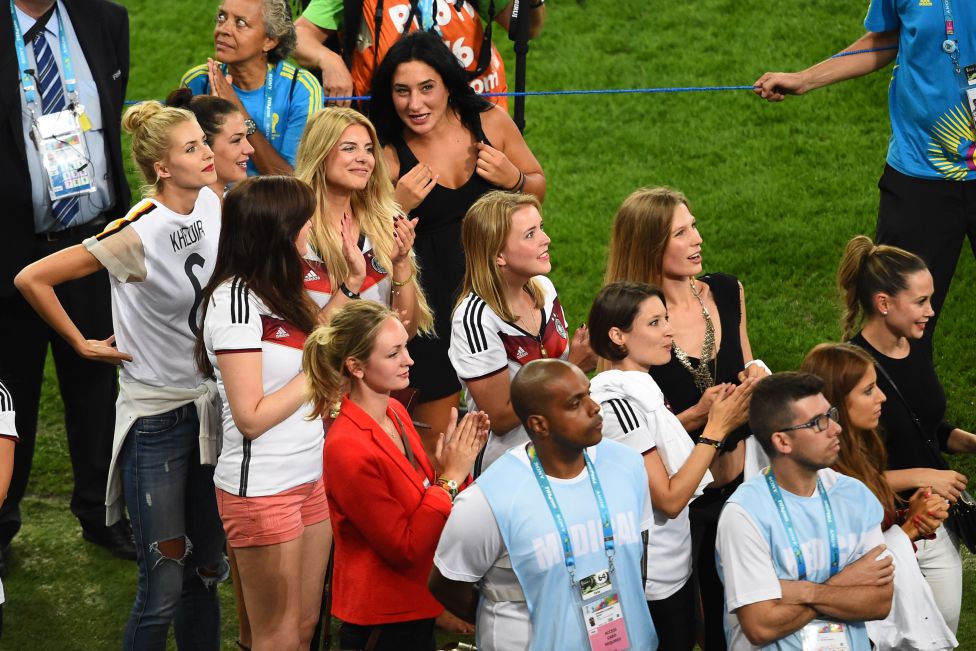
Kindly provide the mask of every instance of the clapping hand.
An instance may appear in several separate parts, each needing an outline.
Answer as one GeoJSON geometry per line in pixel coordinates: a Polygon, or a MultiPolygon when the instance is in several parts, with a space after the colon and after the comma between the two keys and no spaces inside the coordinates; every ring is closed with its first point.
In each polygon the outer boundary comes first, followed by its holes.
{"type": "Polygon", "coordinates": [[[487,413],[475,411],[466,413],[458,424],[457,419],[457,410],[453,408],[447,432],[439,435],[435,450],[436,465],[443,469],[442,476],[456,481],[460,484],[467,478],[480,451],[487,441],[490,425],[487,413]]]}

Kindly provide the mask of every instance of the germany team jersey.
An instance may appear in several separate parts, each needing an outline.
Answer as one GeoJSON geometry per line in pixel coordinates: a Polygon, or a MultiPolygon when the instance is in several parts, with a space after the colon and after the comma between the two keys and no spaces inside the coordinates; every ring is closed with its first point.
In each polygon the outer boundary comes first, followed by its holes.
{"type": "MultiPolygon", "coordinates": [[[[470,292],[453,311],[449,357],[458,377],[466,387],[468,382],[488,377],[507,370],[510,381],[522,366],[533,360],[545,358],[567,358],[569,350],[565,316],[552,282],[546,276],[536,276],[535,280],[543,289],[542,329],[539,335],[532,335],[514,324],[505,321],[492,310],[482,298],[470,292]]],[[[482,471],[508,449],[528,441],[528,437],[523,427],[519,426],[500,437],[491,432],[481,466],[482,471]]],[[[473,410],[478,408],[469,391],[467,401],[468,410],[473,410]]]]}
{"type": "MultiPolygon", "coordinates": [[[[391,283],[389,274],[380,264],[373,252],[371,242],[364,236],[361,247],[366,264],[366,278],[359,291],[361,298],[374,301],[389,307],[391,303],[391,283]]],[[[303,259],[304,278],[306,290],[321,310],[328,303],[332,295],[338,287],[333,288],[326,266],[310,246],[306,255],[303,259]]]]}
{"type": "Polygon", "coordinates": [[[85,240],[83,244],[110,273],[114,333],[118,350],[131,354],[134,361],[123,363],[121,371],[121,379],[153,386],[180,388],[196,388],[203,380],[193,361],[198,322],[198,312],[204,287],[208,284],[214,267],[221,224],[221,203],[216,194],[205,186],[200,192],[192,211],[186,215],[176,213],[152,198],[141,200],[122,218],[109,223],[102,233],[85,240]]]}
{"type": "Polygon", "coordinates": [[[236,278],[222,283],[214,291],[203,327],[203,337],[208,356],[214,367],[218,388],[222,402],[223,445],[214,476],[215,485],[225,491],[244,497],[272,495],[318,479],[322,473],[323,428],[321,419],[306,420],[312,406],[306,403],[284,420],[252,440],[246,439],[234,423],[219,362],[222,356],[238,353],[261,353],[262,390],[266,396],[284,387],[301,371],[302,349],[307,335],[293,325],[275,316],[243,282],[236,278]]]}
{"type": "Polygon", "coordinates": [[[18,436],[15,423],[15,414],[13,402],[11,395],[4,385],[0,381],[0,439],[5,438],[14,440],[18,440],[18,436]]]}

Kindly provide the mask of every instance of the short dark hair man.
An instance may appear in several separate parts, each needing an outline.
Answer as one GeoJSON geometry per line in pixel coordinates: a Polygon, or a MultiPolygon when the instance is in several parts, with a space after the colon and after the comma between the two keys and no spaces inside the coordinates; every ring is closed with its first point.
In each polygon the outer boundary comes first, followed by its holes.
{"type": "Polygon", "coordinates": [[[775,649],[842,648],[854,651],[869,651],[871,647],[863,621],[886,618],[891,606],[894,568],[890,557],[878,558],[884,550],[880,525],[884,510],[869,489],[859,481],[830,470],[840,451],[838,415],[822,394],[823,381],[811,374],[790,372],[770,375],[756,385],[750,406],[750,428],[771,459],[768,471],[742,484],[730,498],[720,517],[716,547],[725,588],[729,651],[759,648],[775,649]]]}
{"type": "Polygon", "coordinates": [[[484,651],[540,650],[583,651],[599,648],[657,649],[657,639],[644,597],[641,569],[643,546],[641,533],[650,526],[652,515],[647,480],[640,455],[615,441],[602,439],[600,406],[589,397],[589,383],[579,368],[555,358],[530,362],[519,371],[511,385],[513,407],[529,434],[530,443],[510,449],[457,498],[438,546],[428,587],[452,613],[471,623],[477,618],[477,647],[484,651]]]}

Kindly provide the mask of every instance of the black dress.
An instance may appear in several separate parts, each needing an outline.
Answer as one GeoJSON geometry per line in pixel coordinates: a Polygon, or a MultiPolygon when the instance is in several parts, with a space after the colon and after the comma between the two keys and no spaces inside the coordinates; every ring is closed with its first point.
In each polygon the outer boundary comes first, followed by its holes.
{"type": "MultiPolygon", "coordinates": [[[[693,549],[692,553],[694,573],[701,595],[704,611],[705,644],[708,651],[726,651],[724,627],[724,597],[723,586],[715,564],[715,542],[718,518],[726,500],[742,482],[742,474],[723,487],[705,490],[702,496],[691,502],[689,510],[693,549]]],[[[716,384],[731,382],[738,384],[738,373],[743,370],[744,360],[739,333],[741,318],[740,290],[737,278],[727,274],[715,273],[700,277],[708,285],[717,308],[722,335],[721,345],[711,370],[716,384]]],[[[691,375],[673,355],[668,365],[652,367],[650,373],[661,389],[673,413],[679,414],[698,403],[702,396],[691,375]]],[[[727,435],[722,449],[732,450],[751,433],[746,425],[727,435]]],[[[692,440],[697,440],[704,428],[688,433],[692,440]]],[[[689,356],[689,361],[696,369],[701,361],[689,356]]]]}
{"type": "MultiPolygon", "coordinates": [[[[410,372],[410,386],[419,391],[418,401],[422,403],[446,397],[460,391],[461,386],[448,356],[452,312],[460,290],[465,270],[465,257],[461,242],[461,223],[466,212],[477,199],[496,187],[478,175],[476,169],[467,181],[455,190],[437,184],[420,205],[410,212],[411,217],[418,217],[414,247],[420,269],[420,284],[433,311],[435,335],[419,335],[408,343],[408,350],[415,363],[410,372]]],[[[401,176],[418,164],[418,160],[399,133],[391,143],[397,154],[401,176]]],[[[482,130],[479,116],[478,131],[474,134],[478,141],[491,145],[482,130]]]]}
{"type": "Polygon", "coordinates": [[[926,468],[949,469],[941,453],[947,451],[948,438],[955,426],[945,420],[946,404],[945,392],[933,366],[931,344],[928,340],[910,340],[910,354],[902,359],[887,357],[872,347],[859,332],[850,342],[868,352],[887,373],[911,408],[906,405],[883,373],[878,372],[877,385],[888,398],[883,405],[879,429],[887,452],[888,469],[926,468]],[[919,419],[919,426],[914,423],[912,413],[919,419]]]}

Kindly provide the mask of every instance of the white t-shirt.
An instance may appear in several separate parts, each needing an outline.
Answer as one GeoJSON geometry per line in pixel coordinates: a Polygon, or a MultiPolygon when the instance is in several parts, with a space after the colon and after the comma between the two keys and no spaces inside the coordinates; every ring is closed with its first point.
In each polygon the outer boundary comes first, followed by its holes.
{"type": "MultiPolygon", "coordinates": [[[[645,595],[648,600],[662,600],[676,593],[690,578],[692,570],[691,537],[688,505],[673,520],[655,508],[653,525],[649,531],[647,550],[647,579],[645,585],[645,595]]],[[[655,434],[647,422],[643,413],[625,398],[614,398],[601,403],[603,419],[603,435],[607,438],[620,442],[642,455],[656,448],[655,434]]]]}
{"type": "Polygon", "coordinates": [[[200,305],[203,289],[209,281],[214,267],[221,224],[221,206],[219,198],[205,186],[200,192],[192,212],[187,215],[178,214],[151,198],[140,201],[122,218],[111,222],[100,234],[85,240],[83,244],[110,273],[114,331],[117,349],[132,355],[134,361],[122,363],[121,379],[158,387],[193,388],[203,382],[194,362],[194,351],[200,305]]]}
{"type": "Polygon", "coordinates": [[[252,352],[261,352],[262,388],[266,396],[288,384],[301,370],[302,350],[307,335],[294,326],[276,316],[237,278],[221,283],[214,291],[204,324],[203,336],[208,356],[214,367],[218,388],[222,402],[223,445],[214,474],[214,484],[223,490],[244,497],[272,495],[318,479],[322,473],[323,426],[320,418],[306,420],[312,405],[304,404],[294,413],[253,440],[246,439],[236,427],[228,401],[218,358],[223,355],[252,352]]]}
{"type": "MultiPolygon", "coordinates": [[[[526,602],[506,600],[509,595],[521,593],[521,588],[492,509],[478,484],[474,483],[458,495],[443,531],[434,558],[434,564],[446,579],[478,584],[481,594],[478,607],[476,626],[477,646],[480,651],[524,651],[528,649],[532,636],[532,627],[526,602]],[[492,594],[502,599],[491,599],[492,594]]],[[[573,479],[548,478],[552,486],[573,484],[590,481],[586,468],[573,479]]],[[[640,531],[647,530],[652,516],[652,509],[648,493],[641,516],[640,531]]],[[[597,448],[588,448],[587,452],[595,462],[597,448]]],[[[526,454],[519,454],[519,459],[529,466],[526,454]]]]}
{"type": "Polygon", "coordinates": [[[521,590],[501,534],[487,499],[477,484],[473,484],[458,495],[435,552],[434,563],[444,577],[453,580],[479,584],[482,594],[479,604],[476,623],[477,647],[484,651],[513,651],[527,649],[531,635],[531,623],[526,601],[493,600],[484,595],[519,594],[521,590]]]}
{"type": "MultiPolygon", "coordinates": [[[[716,546],[718,569],[724,583],[728,648],[732,651],[751,651],[757,648],[748,641],[734,611],[742,606],[783,597],[779,580],[797,580],[797,564],[774,502],[769,493],[765,477],[760,475],[742,484],[726,504],[719,519],[716,546]]],[[[880,526],[883,511],[880,504],[867,487],[857,480],[827,468],[818,473],[828,497],[837,527],[841,569],[884,541],[880,526]]],[[[810,581],[824,583],[829,577],[830,558],[824,509],[818,490],[808,497],[797,496],[781,488],[784,501],[794,524],[810,581]]],[[[848,623],[848,643],[854,642],[853,651],[862,651],[870,648],[863,623],[848,623]]],[[[768,649],[800,651],[799,634],[794,633],[762,648],[768,649]]]]}
{"type": "MultiPolygon", "coordinates": [[[[542,329],[540,336],[534,336],[501,318],[477,294],[469,293],[453,311],[449,357],[459,379],[466,388],[469,381],[486,378],[506,370],[511,381],[522,366],[535,359],[548,358],[568,358],[569,348],[565,316],[552,282],[546,276],[535,276],[535,280],[543,290],[542,329]]],[[[482,472],[507,450],[528,441],[528,435],[520,425],[500,436],[494,432],[490,433],[481,464],[482,472]]],[[[469,391],[467,395],[467,410],[479,409],[469,391]]]]}
{"type": "MultiPolygon", "coordinates": [[[[372,244],[367,237],[362,237],[361,248],[366,264],[367,275],[359,291],[361,298],[374,301],[387,306],[391,306],[391,279],[389,274],[380,264],[373,252],[372,244]]],[[[326,266],[310,245],[307,253],[303,259],[303,269],[306,290],[321,310],[327,304],[338,287],[333,288],[326,266]]]]}

